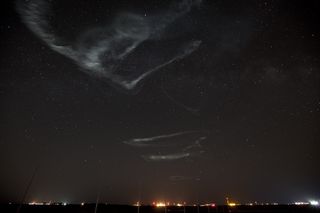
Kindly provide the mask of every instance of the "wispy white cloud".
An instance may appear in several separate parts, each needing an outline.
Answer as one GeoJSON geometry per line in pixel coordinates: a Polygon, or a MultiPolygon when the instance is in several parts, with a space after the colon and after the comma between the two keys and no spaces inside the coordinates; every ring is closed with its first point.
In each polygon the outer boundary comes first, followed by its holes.
{"type": "Polygon", "coordinates": [[[201,131],[197,131],[193,130],[194,131],[184,131],[167,134],[159,135],[150,137],[142,138],[136,138],[126,141],[122,142],[124,143],[132,146],[141,147],[154,146],[158,146],[162,144],[156,143],[158,144],[152,143],[152,142],[160,140],[172,138],[188,134],[197,133],[201,131]]]}
{"type": "Polygon", "coordinates": [[[140,138],[136,138],[122,142],[125,144],[138,148],[149,148],[146,152],[150,152],[150,148],[151,148],[157,148],[157,152],[162,154],[145,154],[141,157],[147,161],[169,161],[189,158],[190,157],[197,156],[203,153],[202,146],[201,142],[207,139],[207,137],[202,135],[205,131],[195,130],[190,131],[182,131],[173,133],[154,136],[150,137],[140,138]],[[159,148],[162,148],[162,152],[159,152],[159,148]],[[182,136],[184,138],[178,138],[182,136]],[[164,148],[167,150],[163,150],[164,148]]]}
{"type": "Polygon", "coordinates": [[[184,149],[183,147],[183,151],[185,151],[197,148],[202,148],[201,141],[205,140],[208,138],[205,136],[201,136],[203,137],[199,137],[194,143],[190,145],[185,147],[184,149]]]}
{"type": "Polygon", "coordinates": [[[191,154],[187,152],[182,152],[184,153],[178,153],[163,155],[144,155],[142,156],[145,160],[150,161],[169,161],[182,159],[187,158],[191,156],[191,154]]]}
{"type": "MultiPolygon", "coordinates": [[[[17,4],[18,11],[21,15],[23,22],[28,26],[30,30],[48,45],[53,50],[71,59],[82,68],[87,73],[103,79],[107,79],[117,85],[126,90],[134,90],[146,77],[165,66],[169,65],[173,62],[186,57],[197,49],[201,45],[201,40],[192,40],[179,47],[176,51],[171,53],[170,57],[166,58],[155,63],[148,67],[142,67],[131,68],[131,75],[124,75],[119,72],[119,65],[126,63],[127,57],[132,55],[135,51],[142,43],[158,37],[158,40],[164,40],[161,36],[166,27],[177,19],[190,11],[192,7],[200,4],[201,0],[184,0],[174,1],[168,10],[153,16],[151,15],[147,17],[138,14],[128,13],[118,13],[115,18],[113,23],[109,25],[92,28],[81,33],[76,40],[80,43],[67,42],[61,37],[55,34],[53,27],[49,24],[48,17],[52,15],[50,10],[51,4],[49,1],[41,0],[33,0],[25,1],[19,0],[17,4]]],[[[152,54],[159,51],[158,49],[154,49],[147,53],[152,54]]]]}

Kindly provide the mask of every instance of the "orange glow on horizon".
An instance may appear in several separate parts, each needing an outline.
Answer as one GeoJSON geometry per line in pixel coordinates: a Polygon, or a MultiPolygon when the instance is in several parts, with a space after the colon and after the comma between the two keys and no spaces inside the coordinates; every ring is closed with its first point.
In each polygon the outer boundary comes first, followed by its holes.
{"type": "Polygon", "coordinates": [[[167,205],[163,202],[158,202],[154,205],[157,207],[165,207],[167,205]]]}

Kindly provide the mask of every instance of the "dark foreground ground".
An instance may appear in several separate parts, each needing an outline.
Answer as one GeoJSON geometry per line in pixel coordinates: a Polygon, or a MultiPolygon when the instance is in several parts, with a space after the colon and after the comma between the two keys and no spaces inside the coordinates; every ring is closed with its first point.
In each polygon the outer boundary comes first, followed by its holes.
{"type": "MultiPolygon", "coordinates": [[[[132,206],[118,205],[110,205],[100,204],[97,209],[97,213],[122,213],[120,212],[132,213],[194,213],[227,212],[302,212],[320,212],[320,207],[304,206],[287,205],[267,206],[242,206],[230,207],[226,206],[206,207],[189,206],[185,207],[161,207],[143,206],[139,208],[132,206]]],[[[35,206],[25,205],[21,206],[20,211],[17,211],[20,205],[0,205],[0,212],[3,213],[63,213],[95,213],[95,205],[90,205],[88,204],[83,206],[79,205],[55,206],[35,206]]]]}

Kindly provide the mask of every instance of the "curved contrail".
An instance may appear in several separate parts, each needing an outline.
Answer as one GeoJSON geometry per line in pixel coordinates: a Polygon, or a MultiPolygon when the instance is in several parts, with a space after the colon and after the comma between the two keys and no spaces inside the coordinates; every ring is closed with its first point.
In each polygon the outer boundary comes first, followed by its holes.
{"type": "Polygon", "coordinates": [[[150,137],[142,138],[136,138],[126,141],[122,142],[124,143],[131,146],[141,147],[154,146],[155,144],[149,142],[152,142],[157,141],[163,139],[167,139],[179,136],[196,133],[200,132],[202,131],[197,130],[193,130],[191,131],[184,131],[167,134],[159,135],[150,137]]]}
{"type": "Polygon", "coordinates": [[[182,152],[184,153],[178,153],[163,155],[144,155],[142,156],[145,160],[150,161],[169,161],[182,159],[187,158],[191,156],[191,154],[187,152],[182,152]]]}
{"type": "Polygon", "coordinates": [[[168,154],[156,154],[142,155],[142,158],[146,160],[147,161],[159,162],[162,161],[172,161],[177,160],[186,159],[190,157],[197,156],[203,153],[205,151],[201,150],[200,151],[186,152],[185,151],[181,152],[174,153],[168,154]]]}
{"type": "MultiPolygon", "coordinates": [[[[133,90],[148,76],[161,68],[187,56],[197,49],[201,45],[201,40],[193,40],[186,42],[181,46],[173,51],[169,51],[170,57],[165,57],[149,66],[143,67],[145,64],[136,64],[141,67],[130,66],[128,74],[120,73],[127,65],[128,56],[134,57],[137,48],[143,48],[142,43],[154,41],[159,42],[165,40],[162,36],[166,28],[178,18],[189,12],[192,7],[200,4],[202,0],[182,0],[176,1],[165,11],[155,16],[150,16],[146,17],[142,15],[130,13],[121,13],[117,14],[113,22],[109,25],[92,28],[81,33],[76,40],[81,42],[76,43],[72,42],[67,42],[62,38],[54,33],[54,29],[49,23],[48,18],[51,14],[51,5],[49,1],[41,0],[21,0],[17,2],[17,9],[21,16],[23,21],[33,33],[42,40],[53,50],[67,57],[72,60],[82,68],[85,72],[100,78],[105,79],[122,88],[128,91],[133,90]]],[[[149,55],[160,50],[155,49],[151,49],[148,53],[149,55]]]]}
{"type": "Polygon", "coordinates": [[[169,139],[170,139],[190,134],[194,134],[204,132],[199,130],[195,130],[191,131],[184,131],[167,134],[159,135],[151,137],[140,138],[136,138],[122,142],[125,144],[139,148],[152,148],[167,147],[171,147],[169,150],[158,152],[162,154],[145,154],[140,156],[147,161],[151,161],[155,162],[160,161],[170,161],[184,159],[202,154],[203,153],[202,146],[201,142],[208,138],[205,136],[199,136],[199,134],[196,138],[191,138],[191,140],[187,140],[182,143],[178,144],[174,142],[169,144],[168,143],[169,139]]]}

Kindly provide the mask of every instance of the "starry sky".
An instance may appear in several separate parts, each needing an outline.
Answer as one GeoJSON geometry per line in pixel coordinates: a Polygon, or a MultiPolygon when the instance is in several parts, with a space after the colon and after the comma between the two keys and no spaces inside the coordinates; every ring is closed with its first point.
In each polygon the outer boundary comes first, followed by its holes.
{"type": "Polygon", "coordinates": [[[320,4],[317,0],[302,1],[282,0],[275,1],[250,0],[246,1],[226,0],[163,0],[133,1],[115,0],[71,1],[19,0],[1,2],[0,33],[0,104],[0,202],[20,202],[26,189],[30,185],[25,201],[95,202],[98,193],[101,202],[114,203],[149,203],[155,200],[223,203],[226,196],[238,202],[260,201],[281,202],[303,201],[320,197],[319,169],[320,113],[320,33],[318,24],[320,4]]]}

